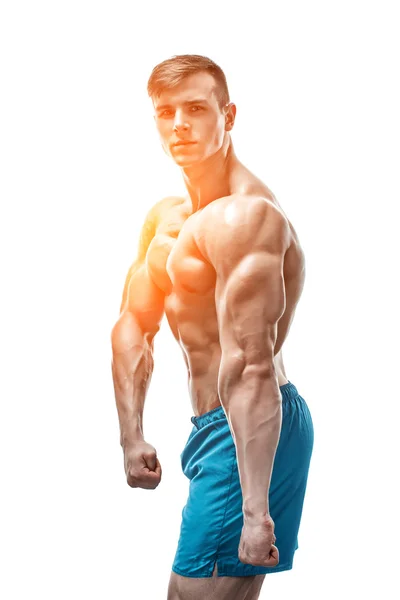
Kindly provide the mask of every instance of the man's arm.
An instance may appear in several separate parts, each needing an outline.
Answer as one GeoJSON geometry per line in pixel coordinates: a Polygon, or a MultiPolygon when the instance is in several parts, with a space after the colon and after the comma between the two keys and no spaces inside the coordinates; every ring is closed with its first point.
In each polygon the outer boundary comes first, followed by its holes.
{"type": "Polygon", "coordinates": [[[286,220],[279,211],[261,199],[239,199],[239,208],[236,214],[230,214],[229,222],[222,228],[214,247],[212,259],[217,274],[216,293],[216,305],[222,354],[218,384],[220,399],[226,413],[236,447],[237,459],[243,497],[243,512],[245,522],[259,522],[269,516],[268,493],[275,454],[279,439],[281,426],[281,396],[274,368],[274,347],[277,336],[277,324],[285,309],[285,292],[283,272],[283,259],[289,244],[289,228],[286,220]]]}
{"type": "Polygon", "coordinates": [[[124,310],[126,302],[128,298],[128,292],[131,280],[136,271],[145,264],[147,252],[149,246],[155,234],[157,226],[159,205],[157,204],[147,214],[140,233],[137,256],[136,258],[130,267],[125,280],[120,309],[120,314],[124,310]]]}
{"type": "Polygon", "coordinates": [[[120,316],[112,331],[112,371],[116,403],[120,426],[120,441],[123,448],[131,447],[143,438],[143,409],[154,366],[153,355],[153,339],[159,329],[164,311],[164,295],[151,279],[145,264],[147,249],[155,234],[159,204],[149,211],[140,236],[138,256],[129,270],[124,287],[120,316]]]}

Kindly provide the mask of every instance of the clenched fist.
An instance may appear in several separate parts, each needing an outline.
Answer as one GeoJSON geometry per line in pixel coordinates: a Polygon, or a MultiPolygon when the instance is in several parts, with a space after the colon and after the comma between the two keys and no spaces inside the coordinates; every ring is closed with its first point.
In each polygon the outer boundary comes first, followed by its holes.
{"type": "Polygon", "coordinates": [[[279,562],[279,553],[278,548],[274,545],[276,541],[276,537],[274,533],[274,523],[271,517],[270,517],[253,522],[249,522],[245,520],[242,530],[239,547],[239,551],[238,555],[241,562],[255,566],[275,567],[279,562]]]}
{"type": "Polygon", "coordinates": [[[145,489],[155,489],[161,481],[162,470],[155,448],[143,440],[139,440],[133,445],[124,448],[124,466],[128,485],[133,488],[139,487],[145,489]]]}

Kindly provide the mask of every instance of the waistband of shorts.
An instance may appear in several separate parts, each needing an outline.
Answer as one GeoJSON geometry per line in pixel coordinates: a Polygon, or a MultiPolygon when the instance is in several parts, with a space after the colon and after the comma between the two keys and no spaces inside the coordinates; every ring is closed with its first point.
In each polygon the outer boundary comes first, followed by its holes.
{"type": "MultiPolygon", "coordinates": [[[[191,419],[192,423],[199,429],[203,427],[208,424],[226,417],[224,409],[221,405],[199,416],[192,416],[191,419]]],[[[294,384],[289,381],[279,388],[282,396],[282,402],[284,402],[297,397],[298,393],[297,389],[294,384]]]]}

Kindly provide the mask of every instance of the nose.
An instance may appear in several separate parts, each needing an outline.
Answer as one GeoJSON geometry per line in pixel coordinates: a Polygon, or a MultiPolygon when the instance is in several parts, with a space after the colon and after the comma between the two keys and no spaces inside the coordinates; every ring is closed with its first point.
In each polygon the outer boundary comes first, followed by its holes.
{"type": "Polygon", "coordinates": [[[183,113],[180,111],[176,111],[175,116],[174,122],[174,126],[173,128],[175,132],[184,131],[188,129],[189,125],[185,119],[183,113]]]}

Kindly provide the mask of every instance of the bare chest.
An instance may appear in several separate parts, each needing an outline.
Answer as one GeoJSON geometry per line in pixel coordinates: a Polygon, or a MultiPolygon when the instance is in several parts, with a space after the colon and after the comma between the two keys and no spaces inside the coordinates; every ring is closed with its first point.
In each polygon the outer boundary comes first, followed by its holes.
{"type": "Polygon", "coordinates": [[[155,235],[148,249],[146,261],[150,276],[157,285],[167,296],[173,293],[178,295],[191,294],[198,296],[205,296],[215,284],[215,272],[213,267],[207,263],[201,254],[194,240],[194,233],[201,226],[198,214],[189,214],[180,207],[172,207],[161,219],[155,235]]]}

